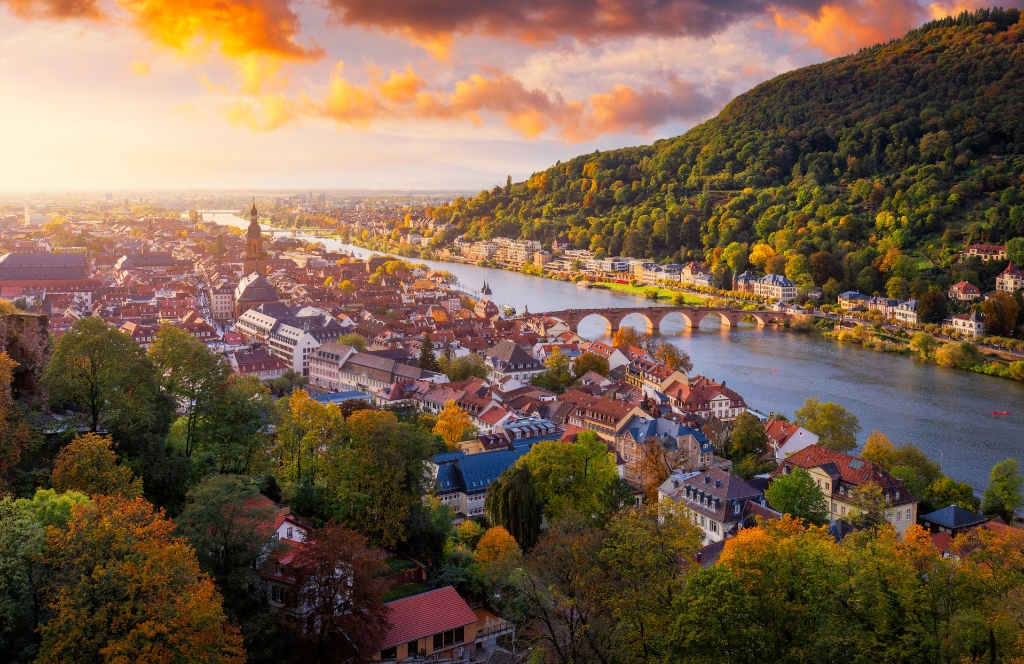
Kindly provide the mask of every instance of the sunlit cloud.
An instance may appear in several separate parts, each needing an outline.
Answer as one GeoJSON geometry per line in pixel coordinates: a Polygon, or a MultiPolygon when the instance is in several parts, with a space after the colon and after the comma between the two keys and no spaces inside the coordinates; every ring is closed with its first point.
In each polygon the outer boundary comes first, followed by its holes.
{"type": "Polygon", "coordinates": [[[131,64],[130,69],[132,73],[141,76],[148,76],[151,70],[150,66],[147,62],[143,61],[135,61],[131,64]]]}
{"type": "Polygon", "coordinates": [[[96,0],[0,0],[0,4],[7,4],[13,14],[22,18],[35,19],[72,19],[83,18],[96,20],[100,18],[103,14],[96,0]]]}
{"type": "Polygon", "coordinates": [[[804,12],[782,9],[774,10],[772,16],[777,27],[806,37],[808,45],[831,57],[846,55],[864,47],[887,41],[900,36],[921,24],[925,17],[925,8],[913,0],[856,0],[823,5],[817,12],[804,12]]]}

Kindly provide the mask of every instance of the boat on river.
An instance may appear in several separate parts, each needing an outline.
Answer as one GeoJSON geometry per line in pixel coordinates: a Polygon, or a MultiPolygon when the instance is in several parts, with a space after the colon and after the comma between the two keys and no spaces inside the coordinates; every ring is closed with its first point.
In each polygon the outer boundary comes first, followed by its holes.
{"type": "Polygon", "coordinates": [[[992,415],[1003,416],[1008,415],[1011,413],[1008,411],[1003,410],[1005,411],[992,411],[992,415]]]}

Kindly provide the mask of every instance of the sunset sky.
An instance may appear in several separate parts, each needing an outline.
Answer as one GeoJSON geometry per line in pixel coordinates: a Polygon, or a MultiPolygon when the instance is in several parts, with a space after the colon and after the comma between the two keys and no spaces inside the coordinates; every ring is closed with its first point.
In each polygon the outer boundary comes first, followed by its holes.
{"type": "Polygon", "coordinates": [[[923,3],[911,0],[310,0],[0,0],[0,191],[158,187],[475,188],[524,177],[557,161],[585,152],[637,144],[677,134],[716,113],[733,96],[774,75],[898,36],[931,18],[981,6],[978,2],[923,3]]]}

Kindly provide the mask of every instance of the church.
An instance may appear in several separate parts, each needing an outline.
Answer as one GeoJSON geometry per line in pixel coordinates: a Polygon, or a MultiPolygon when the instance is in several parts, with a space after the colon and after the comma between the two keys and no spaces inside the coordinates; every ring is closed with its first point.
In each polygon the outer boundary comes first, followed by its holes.
{"type": "Polygon", "coordinates": [[[255,309],[266,303],[278,302],[280,299],[272,285],[266,280],[268,255],[264,249],[257,209],[254,202],[250,212],[251,221],[246,232],[243,268],[244,275],[234,292],[234,317],[236,321],[242,314],[251,309],[255,309]]]}

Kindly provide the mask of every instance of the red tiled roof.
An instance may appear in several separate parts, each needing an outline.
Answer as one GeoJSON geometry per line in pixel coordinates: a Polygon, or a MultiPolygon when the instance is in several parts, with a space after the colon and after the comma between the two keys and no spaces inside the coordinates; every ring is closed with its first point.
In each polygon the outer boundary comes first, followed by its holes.
{"type": "Polygon", "coordinates": [[[931,538],[933,544],[941,553],[948,553],[950,552],[953,539],[949,533],[945,532],[939,532],[932,535],[931,538]]]}
{"type": "MultiPolygon", "coordinates": [[[[476,622],[476,616],[460,595],[449,586],[385,604],[390,610],[388,620],[392,624],[381,648],[384,649],[459,627],[470,625],[476,622]]],[[[471,634],[466,636],[470,641],[475,635],[471,634]]]]}

